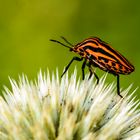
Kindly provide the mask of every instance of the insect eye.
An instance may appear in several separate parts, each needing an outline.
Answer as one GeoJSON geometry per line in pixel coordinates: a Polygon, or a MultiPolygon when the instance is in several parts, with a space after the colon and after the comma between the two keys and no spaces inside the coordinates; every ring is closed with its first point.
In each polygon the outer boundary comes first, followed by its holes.
{"type": "Polygon", "coordinates": [[[80,52],[84,52],[84,51],[81,47],[79,50],[80,52]]]}

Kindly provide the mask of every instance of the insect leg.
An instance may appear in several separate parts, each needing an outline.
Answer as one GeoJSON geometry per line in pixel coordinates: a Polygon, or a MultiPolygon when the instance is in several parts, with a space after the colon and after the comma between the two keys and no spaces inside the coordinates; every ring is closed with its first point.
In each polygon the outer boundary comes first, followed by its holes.
{"type": "Polygon", "coordinates": [[[97,85],[99,82],[99,77],[97,75],[92,69],[91,64],[93,64],[89,62],[88,66],[90,73],[88,80],[89,79],[92,77],[93,73],[94,75],[97,80],[97,85]]]}
{"type": "Polygon", "coordinates": [[[78,61],[82,61],[83,59],[84,58],[74,57],[73,58],[66,67],[64,71],[61,76],[62,79],[62,77],[67,71],[70,66],[74,60],[78,61]]]}
{"type": "Polygon", "coordinates": [[[82,65],[82,79],[84,80],[85,79],[85,75],[84,71],[86,64],[87,60],[85,59],[82,65]]]}
{"type": "Polygon", "coordinates": [[[117,93],[122,99],[123,97],[120,93],[120,84],[119,75],[117,75],[117,93]]]}

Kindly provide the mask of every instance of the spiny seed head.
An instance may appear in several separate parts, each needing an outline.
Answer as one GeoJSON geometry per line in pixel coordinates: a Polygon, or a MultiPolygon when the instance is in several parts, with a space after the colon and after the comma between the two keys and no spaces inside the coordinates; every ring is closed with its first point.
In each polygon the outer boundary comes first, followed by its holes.
{"type": "Polygon", "coordinates": [[[11,92],[8,88],[5,88],[4,94],[4,98],[0,97],[0,140],[34,140],[32,139],[40,140],[70,140],[74,139],[79,140],[116,140],[114,139],[130,140],[131,139],[136,140],[140,139],[140,114],[137,108],[139,104],[132,96],[134,92],[129,96],[128,93],[131,87],[129,87],[121,93],[124,98],[122,99],[116,94],[116,90],[114,88],[114,84],[106,85],[105,83],[106,75],[102,77],[98,85],[97,86],[93,76],[89,81],[87,77],[84,81],[76,79],[76,70],[73,75],[69,79],[67,74],[61,79],[59,79],[58,72],[54,75],[50,76],[49,72],[42,74],[41,71],[38,75],[38,79],[34,82],[29,82],[26,76],[21,76],[18,82],[14,80],[10,79],[10,81],[12,88],[11,92]]]}

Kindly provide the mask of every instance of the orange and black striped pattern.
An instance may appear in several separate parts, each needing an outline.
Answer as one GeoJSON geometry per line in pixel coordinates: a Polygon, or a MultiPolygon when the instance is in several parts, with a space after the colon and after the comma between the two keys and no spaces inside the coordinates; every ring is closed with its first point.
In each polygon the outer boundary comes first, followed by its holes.
{"type": "Polygon", "coordinates": [[[118,52],[116,51],[109,45],[100,39],[96,37],[92,37],[94,38],[90,38],[86,39],[80,43],[74,46],[72,51],[76,52],[80,55],[85,58],[89,61],[92,61],[93,64],[97,66],[101,69],[105,71],[109,72],[113,74],[128,74],[134,71],[134,66],[122,55],[118,52]]]}
{"type": "Polygon", "coordinates": [[[91,78],[92,74],[94,74],[97,80],[97,85],[99,81],[99,79],[96,73],[93,71],[92,66],[97,67],[101,68],[100,69],[110,73],[116,76],[117,78],[117,91],[118,95],[122,98],[122,96],[120,93],[120,80],[119,75],[122,74],[129,74],[134,71],[134,66],[122,55],[117,51],[115,50],[108,44],[97,37],[94,37],[88,38],[81,42],[75,45],[73,45],[69,42],[63,37],[60,37],[69,45],[66,45],[59,41],[55,40],[49,40],[58,43],[70,49],[70,51],[74,52],[80,55],[82,57],[73,57],[72,59],[65,68],[65,69],[61,77],[65,74],[72,63],[74,61],[80,61],[84,60],[82,66],[82,78],[84,81],[85,75],[84,70],[86,66],[89,68],[89,72],[90,72],[89,78],[91,78]]]}

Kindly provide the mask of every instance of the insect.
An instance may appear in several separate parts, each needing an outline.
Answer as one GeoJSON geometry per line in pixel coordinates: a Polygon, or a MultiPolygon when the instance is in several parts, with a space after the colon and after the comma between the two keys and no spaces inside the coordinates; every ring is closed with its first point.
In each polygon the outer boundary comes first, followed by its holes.
{"type": "Polygon", "coordinates": [[[97,80],[97,84],[99,83],[99,79],[96,73],[93,71],[92,66],[97,67],[98,67],[102,70],[112,74],[116,76],[117,78],[117,93],[122,99],[122,95],[120,93],[120,74],[125,74],[123,75],[129,74],[134,71],[135,68],[134,67],[126,58],[117,51],[115,50],[108,44],[97,37],[91,37],[86,39],[79,43],[75,45],[72,45],[66,38],[62,37],[61,38],[68,44],[66,45],[64,44],[59,41],[51,39],[50,41],[52,41],[60,44],[64,46],[65,47],[69,48],[70,51],[78,54],[82,57],[73,57],[72,59],[65,68],[65,69],[61,77],[64,75],[74,60],[75,61],[82,61],[83,59],[82,70],[82,78],[84,81],[85,75],[85,74],[84,70],[87,65],[88,68],[90,73],[89,75],[89,79],[91,78],[92,74],[94,74],[97,80]]]}

